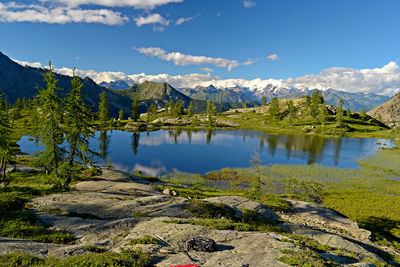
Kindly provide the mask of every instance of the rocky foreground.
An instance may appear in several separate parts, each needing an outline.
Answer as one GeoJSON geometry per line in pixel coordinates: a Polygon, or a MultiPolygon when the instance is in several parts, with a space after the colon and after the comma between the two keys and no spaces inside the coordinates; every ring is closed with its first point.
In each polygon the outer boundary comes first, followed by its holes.
{"type": "MultiPolygon", "coordinates": [[[[165,221],[180,220],[194,216],[189,210],[182,207],[191,200],[173,194],[167,190],[163,193],[155,189],[144,179],[116,171],[104,170],[98,180],[78,183],[73,191],[45,196],[33,199],[28,206],[37,213],[42,224],[49,225],[51,229],[68,231],[74,234],[77,239],[73,245],[48,244],[0,237],[0,253],[6,253],[15,251],[28,253],[37,256],[53,256],[59,258],[88,253],[83,247],[92,246],[103,247],[110,251],[119,252],[121,248],[141,247],[144,251],[154,256],[156,266],[165,266],[191,264],[206,266],[287,266],[279,258],[285,255],[282,251],[307,252],[307,248],[289,237],[278,233],[224,230],[214,230],[198,225],[170,223],[165,221]],[[185,245],[188,240],[199,236],[214,239],[217,245],[217,251],[209,252],[187,251],[185,245]],[[156,244],[132,244],[131,240],[136,240],[145,236],[151,236],[157,239],[156,244]]],[[[376,266],[371,264],[385,264],[384,260],[376,254],[378,250],[370,240],[370,232],[361,228],[355,223],[333,211],[315,204],[298,201],[291,201],[293,212],[287,213],[277,213],[258,203],[239,196],[224,196],[205,199],[208,203],[222,203],[234,209],[239,213],[244,210],[251,210],[257,213],[260,217],[275,221],[287,232],[302,237],[308,237],[332,248],[339,248],[352,257],[335,254],[328,251],[320,252],[321,257],[338,265],[347,266],[376,266]]],[[[394,262],[385,263],[395,265],[394,262]]]]}

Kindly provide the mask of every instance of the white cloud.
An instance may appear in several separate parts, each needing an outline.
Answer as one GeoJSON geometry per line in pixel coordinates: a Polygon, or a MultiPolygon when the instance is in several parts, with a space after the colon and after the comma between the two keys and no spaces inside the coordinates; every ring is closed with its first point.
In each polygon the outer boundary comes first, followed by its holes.
{"type": "MultiPolygon", "coordinates": [[[[331,88],[336,90],[350,92],[373,93],[391,96],[400,92],[400,66],[395,62],[390,62],[381,68],[367,69],[359,69],[335,67],[323,70],[316,74],[311,74],[285,80],[281,79],[264,79],[258,78],[250,80],[244,79],[223,79],[210,73],[204,74],[195,73],[183,75],[178,75],[172,76],[168,74],[163,74],[151,75],[143,73],[129,75],[122,72],[97,72],[93,70],[77,70],[76,74],[82,78],[89,77],[98,83],[124,80],[130,85],[137,83],[141,83],[145,81],[166,82],[177,88],[193,88],[199,85],[206,86],[212,84],[217,87],[233,87],[237,86],[253,90],[262,89],[268,86],[281,88],[316,89],[325,90],[331,88]]],[[[56,69],[56,72],[67,75],[72,75],[72,70],[68,68],[56,69]]],[[[22,65],[41,66],[40,62],[32,63],[22,61],[14,60],[22,65]]]]}
{"type": "Polygon", "coordinates": [[[155,14],[151,14],[145,17],[138,17],[134,19],[136,23],[137,26],[140,27],[144,25],[151,24],[159,24],[164,26],[168,26],[170,22],[170,21],[161,16],[160,14],[156,13],[155,14]]]}
{"type": "Polygon", "coordinates": [[[120,25],[130,20],[119,12],[106,9],[84,9],[65,7],[46,7],[39,5],[19,5],[13,2],[4,4],[0,3],[0,22],[26,22],[49,23],[61,24],[72,23],[99,23],[109,25],[120,25]]]}
{"type": "Polygon", "coordinates": [[[158,47],[143,47],[139,48],[133,48],[142,54],[149,56],[154,56],[159,58],[165,61],[172,61],[175,65],[180,66],[196,65],[209,64],[214,65],[218,67],[225,68],[231,72],[232,68],[244,65],[250,65],[255,63],[258,59],[250,59],[245,62],[240,63],[236,60],[232,60],[221,58],[217,58],[202,56],[195,56],[178,52],[171,52],[169,53],[162,49],[158,47]]]}
{"type": "Polygon", "coordinates": [[[214,69],[210,68],[201,68],[202,71],[207,72],[214,72],[214,69]]]}
{"type": "Polygon", "coordinates": [[[186,22],[192,21],[194,18],[192,17],[181,17],[183,18],[179,18],[175,23],[176,25],[180,25],[186,22]]]}
{"type": "Polygon", "coordinates": [[[251,8],[255,6],[256,4],[256,2],[249,0],[244,0],[243,2],[243,6],[246,8],[251,8]]]}
{"type": "Polygon", "coordinates": [[[42,2],[47,2],[52,3],[56,2],[72,7],[77,7],[83,5],[95,5],[111,7],[133,7],[139,9],[152,9],[159,6],[171,3],[179,3],[185,0],[39,0],[42,2]]]}
{"type": "Polygon", "coordinates": [[[272,61],[278,60],[279,58],[277,54],[272,54],[268,56],[267,55],[267,59],[271,60],[272,61]]]}

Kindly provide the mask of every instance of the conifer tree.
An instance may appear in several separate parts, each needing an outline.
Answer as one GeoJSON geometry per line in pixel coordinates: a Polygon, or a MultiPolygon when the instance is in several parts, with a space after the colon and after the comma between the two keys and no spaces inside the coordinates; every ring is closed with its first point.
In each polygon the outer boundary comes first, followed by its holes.
{"type": "Polygon", "coordinates": [[[295,117],[295,113],[296,111],[292,100],[289,100],[288,105],[288,113],[289,125],[291,126],[293,125],[293,121],[295,117]]]}
{"type": "Polygon", "coordinates": [[[137,121],[138,120],[140,116],[139,109],[138,99],[139,98],[135,97],[132,103],[131,119],[134,121],[137,121]]]}
{"type": "Polygon", "coordinates": [[[173,100],[170,100],[168,104],[168,111],[169,115],[173,115],[174,111],[174,107],[175,105],[173,100]]]}
{"type": "Polygon", "coordinates": [[[187,114],[189,118],[193,116],[193,101],[190,101],[187,111],[187,114]]]}
{"type": "Polygon", "coordinates": [[[121,109],[119,111],[119,119],[120,121],[124,119],[124,111],[125,110],[121,109]]]}
{"type": "Polygon", "coordinates": [[[89,121],[91,117],[90,111],[90,107],[84,103],[81,91],[83,85],[80,79],[75,74],[75,68],[73,71],[73,77],[71,81],[71,90],[66,99],[65,110],[65,126],[64,130],[65,138],[69,145],[69,151],[68,160],[64,165],[63,163],[62,174],[64,179],[63,186],[67,188],[71,181],[77,174],[77,170],[80,164],[84,165],[92,159],[92,154],[89,149],[89,139],[92,135],[89,125],[89,121]]]}
{"type": "Polygon", "coordinates": [[[350,118],[351,118],[351,112],[349,108],[346,110],[346,116],[350,118]]]}
{"type": "Polygon", "coordinates": [[[100,93],[99,112],[99,120],[103,123],[104,123],[110,120],[109,102],[107,96],[105,92],[101,92],[103,93],[100,93]]]}
{"type": "Polygon", "coordinates": [[[181,100],[178,100],[175,105],[175,111],[176,117],[183,115],[184,110],[183,105],[181,100]]]}
{"type": "Polygon", "coordinates": [[[343,99],[340,99],[339,104],[337,109],[336,118],[337,124],[340,126],[342,126],[343,122],[344,111],[343,108],[344,103],[343,99]]]}
{"type": "Polygon", "coordinates": [[[213,104],[210,99],[209,101],[208,99],[207,106],[207,112],[208,122],[209,126],[212,126],[213,124],[213,120],[212,118],[214,110],[213,104]]]}
{"type": "Polygon", "coordinates": [[[60,90],[57,86],[57,81],[54,75],[54,69],[50,61],[48,70],[44,75],[44,79],[46,83],[46,87],[39,90],[39,94],[37,95],[38,111],[39,118],[38,119],[39,124],[38,127],[38,136],[40,143],[45,149],[39,153],[39,158],[37,163],[45,167],[47,173],[52,171],[58,179],[58,171],[65,152],[61,145],[63,142],[63,132],[61,128],[60,123],[63,111],[61,101],[56,92],[60,90]]]}
{"type": "Polygon", "coordinates": [[[365,108],[362,108],[360,115],[360,118],[365,121],[367,117],[367,116],[365,108]]]}
{"type": "Polygon", "coordinates": [[[320,108],[319,115],[319,119],[321,124],[324,126],[326,122],[328,114],[328,111],[325,104],[322,104],[320,108]]]}
{"type": "Polygon", "coordinates": [[[273,97],[275,98],[272,98],[268,111],[270,115],[274,118],[280,118],[280,112],[279,101],[277,97],[273,97]]]}
{"type": "Polygon", "coordinates": [[[152,103],[149,107],[147,111],[148,115],[149,116],[153,116],[157,113],[157,109],[154,103],[152,103]]]}
{"type": "Polygon", "coordinates": [[[323,99],[322,95],[319,90],[317,90],[312,94],[310,102],[310,113],[313,119],[316,120],[318,116],[319,112],[319,106],[322,102],[323,104],[323,99]]]}
{"type": "Polygon", "coordinates": [[[6,179],[6,171],[9,158],[11,152],[9,140],[10,130],[7,111],[5,109],[5,105],[3,101],[3,98],[0,94],[0,184],[4,184],[7,182],[6,179]]]}

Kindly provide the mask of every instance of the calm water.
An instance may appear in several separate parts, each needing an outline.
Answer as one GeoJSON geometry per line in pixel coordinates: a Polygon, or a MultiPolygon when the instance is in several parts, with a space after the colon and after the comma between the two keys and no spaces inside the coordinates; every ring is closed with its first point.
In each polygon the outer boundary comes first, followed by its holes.
{"type": "MultiPolygon", "coordinates": [[[[91,141],[91,148],[99,152],[101,156],[98,160],[105,163],[110,157],[116,168],[125,171],[130,171],[140,170],[146,174],[157,176],[170,172],[187,172],[204,174],[206,172],[227,167],[248,167],[257,149],[262,164],[320,164],[326,166],[333,166],[341,168],[358,168],[357,160],[374,153],[381,147],[394,147],[394,141],[383,139],[341,138],[330,138],[315,136],[293,135],[274,135],[263,132],[248,130],[237,130],[229,131],[221,130],[209,131],[205,130],[193,131],[160,130],[162,131],[135,133],[120,131],[110,131],[98,132],[91,141]]],[[[36,145],[29,136],[25,136],[18,142],[22,151],[31,154],[40,150],[40,146],[36,145]]]]}

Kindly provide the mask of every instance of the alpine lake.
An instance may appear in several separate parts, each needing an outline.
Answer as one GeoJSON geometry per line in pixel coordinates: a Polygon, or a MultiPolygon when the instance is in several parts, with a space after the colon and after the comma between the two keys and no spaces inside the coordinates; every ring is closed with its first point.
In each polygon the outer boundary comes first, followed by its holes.
{"type": "MultiPolygon", "coordinates": [[[[260,165],[277,164],[303,165],[318,164],[324,166],[342,168],[358,168],[358,160],[375,153],[382,148],[390,148],[394,146],[394,141],[389,139],[360,138],[326,137],[311,135],[287,135],[283,134],[275,135],[264,132],[251,130],[162,130],[150,132],[129,132],[118,130],[97,132],[90,141],[90,148],[99,153],[95,160],[101,164],[106,164],[110,158],[116,169],[127,172],[133,172],[140,171],[144,174],[157,177],[173,172],[179,172],[203,174],[224,168],[245,168],[250,166],[256,154],[260,165]]],[[[18,143],[22,152],[32,154],[41,150],[41,146],[30,136],[23,136],[18,143]]]]}

